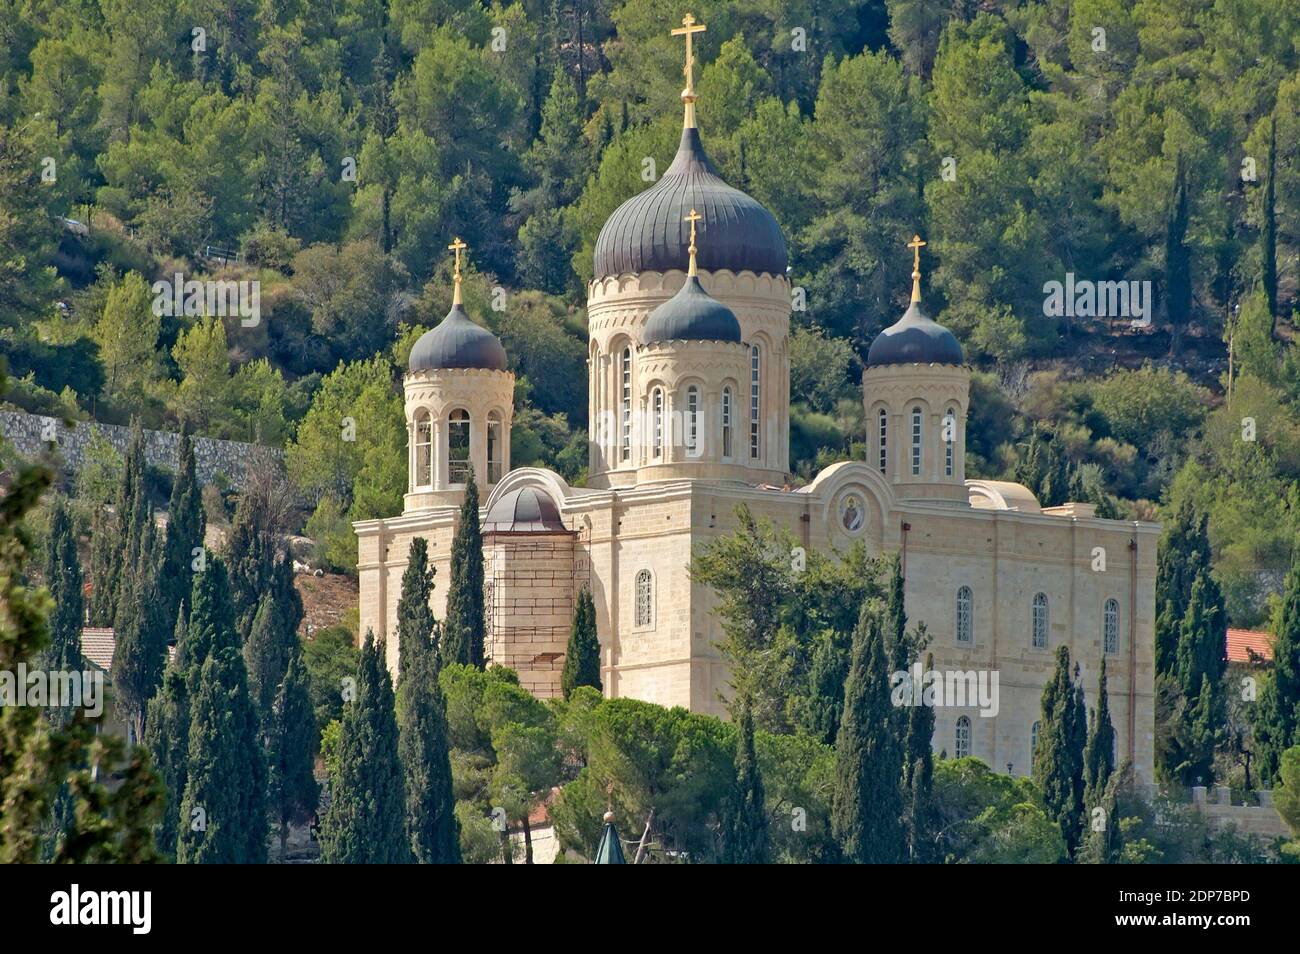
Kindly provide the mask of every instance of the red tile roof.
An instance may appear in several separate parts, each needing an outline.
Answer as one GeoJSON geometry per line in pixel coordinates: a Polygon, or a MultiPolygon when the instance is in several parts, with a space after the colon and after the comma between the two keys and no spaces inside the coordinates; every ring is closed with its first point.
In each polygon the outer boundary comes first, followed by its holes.
{"type": "MultiPolygon", "coordinates": [[[[93,665],[104,672],[106,677],[111,678],[111,669],[115,648],[115,634],[113,628],[84,627],[82,631],[81,650],[84,657],[93,665]]],[[[168,646],[168,662],[175,656],[175,646],[168,646]]]]}
{"type": "Polygon", "coordinates": [[[1232,663],[1250,663],[1258,660],[1269,661],[1273,660],[1272,637],[1268,632],[1229,628],[1227,632],[1227,660],[1232,663]]]}

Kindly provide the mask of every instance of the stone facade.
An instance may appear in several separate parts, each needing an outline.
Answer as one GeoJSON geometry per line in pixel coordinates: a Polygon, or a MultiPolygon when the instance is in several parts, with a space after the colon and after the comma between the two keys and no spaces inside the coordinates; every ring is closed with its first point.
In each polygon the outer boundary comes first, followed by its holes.
{"type": "MultiPolygon", "coordinates": [[[[68,428],[59,418],[0,410],[0,433],[23,457],[36,458],[45,452],[52,436],[59,455],[69,470],[80,470],[92,434],[97,431],[120,453],[125,452],[131,428],[125,426],[83,422],[68,428]]],[[[196,474],[201,483],[209,483],[220,477],[232,484],[238,484],[247,469],[270,457],[279,460],[284,456],[280,450],[260,445],[198,437],[194,439],[196,474]]],[[[172,432],[144,430],[146,464],[174,472],[177,465],[181,436],[172,432]]]]}

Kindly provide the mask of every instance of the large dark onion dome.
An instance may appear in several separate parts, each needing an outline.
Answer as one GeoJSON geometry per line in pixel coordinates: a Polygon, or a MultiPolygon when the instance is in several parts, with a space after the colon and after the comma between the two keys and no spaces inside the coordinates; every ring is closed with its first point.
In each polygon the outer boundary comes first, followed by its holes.
{"type": "Polygon", "coordinates": [[[681,267],[688,239],[683,219],[688,210],[697,208],[708,224],[708,241],[700,251],[698,267],[710,271],[726,269],[736,273],[744,270],[783,277],[788,263],[787,250],[780,228],[771,213],[754,199],[724,182],[704,151],[698,129],[691,123],[683,131],[676,157],[657,183],[620,205],[603,226],[596,241],[594,260],[596,278],[649,271],[663,272],[681,267]]]}
{"type": "Polygon", "coordinates": [[[909,308],[897,322],[882,331],[871,344],[866,362],[867,367],[916,363],[960,366],[964,362],[960,344],[952,333],[924,314],[921,308],[920,275],[920,248],[926,244],[918,234],[908,246],[914,250],[913,288],[909,308]]]}
{"type": "Polygon", "coordinates": [[[506,352],[500,341],[490,332],[473,322],[466,313],[460,301],[455,301],[450,311],[441,323],[421,336],[412,348],[408,360],[408,368],[411,372],[434,369],[481,369],[503,371],[507,370],[506,352]]]}

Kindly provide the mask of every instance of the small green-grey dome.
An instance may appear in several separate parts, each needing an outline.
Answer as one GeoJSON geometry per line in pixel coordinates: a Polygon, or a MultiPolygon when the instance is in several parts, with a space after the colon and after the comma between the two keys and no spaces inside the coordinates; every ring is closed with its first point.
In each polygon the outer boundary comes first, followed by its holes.
{"type": "Polygon", "coordinates": [[[681,289],[672,297],[651,311],[641,335],[643,345],[663,341],[706,341],[741,342],[741,327],[734,313],[726,306],[707,293],[696,275],[689,275],[681,289]]]}
{"type": "Polygon", "coordinates": [[[458,302],[439,325],[423,334],[413,346],[408,359],[408,370],[413,371],[440,369],[481,369],[507,371],[507,357],[504,347],[494,335],[471,320],[458,302]]]}

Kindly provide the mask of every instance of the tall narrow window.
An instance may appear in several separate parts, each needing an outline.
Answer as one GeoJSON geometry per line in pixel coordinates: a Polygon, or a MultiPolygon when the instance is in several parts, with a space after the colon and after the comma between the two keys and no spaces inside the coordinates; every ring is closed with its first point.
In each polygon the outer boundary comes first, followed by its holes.
{"type": "Polygon", "coordinates": [[[417,487],[426,487],[431,485],[432,422],[428,410],[421,409],[416,412],[415,419],[415,457],[414,466],[415,470],[413,485],[417,487]]]}
{"type": "Polygon", "coordinates": [[[945,475],[951,477],[954,473],[955,431],[956,433],[955,409],[950,408],[944,417],[944,431],[943,436],[945,448],[945,475]]]}
{"type": "Polygon", "coordinates": [[[663,455],[664,399],[662,388],[656,388],[652,391],[653,437],[653,457],[659,460],[663,455]]]}
{"type": "Polygon", "coordinates": [[[632,349],[628,347],[623,350],[621,357],[621,422],[620,455],[621,460],[626,461],[630,460],[631,452],[632,398],[631,374],[632,370],[632,349]]]}
{"type": "Polygon", "coordinates": [[[653,592],[652,577],[649,569],[643,569],[637,573],[635,580],[635,627],[648,627],[652,625],[653,615],[653,592]]]}
{"type": "Polygon", "coordinates": [[[751,395],[750,418],[750,458],[756,460],[760,458],[760,348],[754,345],[751,349],[751,395]]]}
{"type": "Polygon", "coordinates": [[[685,432],[685,443],[688,456],[693,457],[698,456],[698,423],[699,401],[699,389],[692,385],[687,390],[685,432]]]}
{"type": "Polygon", "coordinates": [[[1109,654],[1114,654],[1118,652],[1119,634],[1119,605],[1117,600],[1111,598],[1104,603],[1103,624],[1103,633],[1104,653],[1109,654]]]}
{"type": "Polygon", "coordinates": [[[1032,765],[1039,738],[1041,721],[1036,721],[1032,723],[1031,730],[1030,764],[1032,765]]]}
{"type": "Polygon", "coordinates": [[[967,716],[961,716],[956,720],[954,749],[956,758],[964,758],[971,756],[971,722],[967,716]]]}
{"type": "Polygon", "coordinates": [[[913,407],[911,419],[912,427],[911,466],[911,474],[916,476],[921,474],[922,444],[922,410],[918,407],[913,407]]]}
{"type": "Polygon", "coordinates": [[[496,484],[503,477],[503,441],[501,416],[496,412],[491,412],[488,417],[487,436],[487,483],[496,484]]]}
{"type": "Polygon", "coordinates": [[[470,414],[463,409],[452,410],[449,418],[448,447],[449,481],[454,484],[466,483],[471,469],[471,459],[470,414]]]}
{"type": "Polygon", "coordinates": [[[1048,644],[1049,621],[1048,610],[1048,599],[1044,593],[1040,592],[1033,597],[1032,606],[1032,643],[1035,648],[1046,648],[1048,644]]]}
{"type": "Polygon", "coordinates": [[[878,418],[879,462],[879,468],[882,474],[887,472],[887,450],[888,416],[886,410],[880,409],[878,418]]]}
{"type": "Polygon", "coordinates": [[[972,606],[973,601],[971,588],[963,585],[958,589],[956,599],[956,640],[959,644],[968,645],[973,643],[972,606]]]}
{"type": "Polygon", "coordinates": [[[722,423],[722,454],[725,460],[732,456],[732,424],[733,404],[732,391],[730,387],[726,387],[723,392],[721,413],[722,423]]]}

